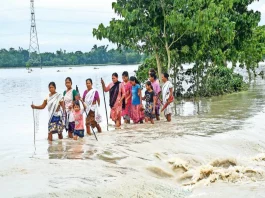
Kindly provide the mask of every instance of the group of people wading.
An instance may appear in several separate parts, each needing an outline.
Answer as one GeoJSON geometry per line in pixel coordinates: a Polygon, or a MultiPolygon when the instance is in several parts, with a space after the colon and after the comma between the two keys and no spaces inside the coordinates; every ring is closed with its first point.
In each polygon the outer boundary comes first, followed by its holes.
{"type": "MultiPolygon", "coordinates": [[[[151,122],[154,125],[154,119],[160,120],[160,109],[161,105],[168,123],[171,121],[171,104],[174,100],[173,93],[173,84],[168,80],[169,76],[167,73],[162,74],[163,87],[162,85],[162,91],[154,69],[149,69],[149,80],[145,84],[146,91],[143,97],[142,95],[141,86],[138,80],[133,76],[129,77],[128,71],[124,71],[122,74],[123,83],[119,81],[117,72],[112,74],[112,82],[106,86],[104,81],[101,78],[101,81],[104,92],[109,92],[109,105],[111,109],[110,117],[115,123],[115,129],[121,129],[121,119],[124,118],[124,123],[129,124],[131,120],[135,123],[151,122]],[[144,99],[146,103],[144,108],[142,102],[144,99]],[[160,98],[162,95],[162,101],[160,98]]],[[[83,116],[85,112],[85,121],[86,131],[88,135],[91,135],[91,129],[96,128],[100,134],[102,131],[100,125],[102,118],[99,112],[100,102],[100,97],[98,91],[94,89],[92,79],[87,79],[86,84],[87,90],[85,90],[82,97],[81,97],[77,87],[76,91],[72,86],[72,81],[70,77],[66,77],[65,82],[66,90],[61,94],[56,92],[56,85],[53,81],[49,83],[49,94],[44,100],[42,105],[38,106],[33,104],[30,106],[34,109],[43,109],[48,106],[49,117],[48,128],[48,140],[52,141],[52,135],[57,133],[59,139],[64,138],[62,134],[64,129],[68,132],[68,137],[77,141],[78,137],[83,138],[85,134],[83,116]]]]}

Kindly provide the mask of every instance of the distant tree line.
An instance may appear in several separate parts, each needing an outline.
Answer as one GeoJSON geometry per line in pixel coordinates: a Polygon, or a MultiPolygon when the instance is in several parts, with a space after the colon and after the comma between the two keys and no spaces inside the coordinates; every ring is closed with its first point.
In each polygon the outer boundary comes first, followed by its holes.
{"type": "Polygon", "coordinates": [[[108,46],[100,46],[94,45],[90,52],[84,52],[80,51],[72,52],[67,52],[64,50],[59,50],[55,53],[51,52],[40,53],[40,60],[37,55],[38,54],[32,53],[30,59],[28,50],[21,48],[17,50],[13,48],[8,49],[10,50],[2,49],[0,51],[0,67],[25,67],[42,65],[43,66],[48,66],[71,65],[78,65],[101,64],[134,64],[141,63],[145,58],[145,56],[138,53],[130,49],[112,49],[108,50],[108,46]]]}

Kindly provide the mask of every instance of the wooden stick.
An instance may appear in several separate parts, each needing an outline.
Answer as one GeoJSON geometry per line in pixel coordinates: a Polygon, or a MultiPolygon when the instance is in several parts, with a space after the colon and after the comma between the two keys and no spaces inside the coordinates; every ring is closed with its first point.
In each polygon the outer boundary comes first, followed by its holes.
{"type": "MultiPolygon", "coordinates": [[[[98,141],[98,140],[93,128],[92,127],[90,123],[90,126],[95,137],[97,141],[98,141]]],[[[83,102],[81,101],[82,104],[87,117],[86,118],[88,117],[88,114],[85,107],[84,106],[83,102]]],[[[77,86],[76,85],[76,89],[79,94],[80,94],[77,86]]]]}
{"type": "MultiPolygon", "coordinates": [[[[35,144],[35,130],[36,132],[35,127],[35,121],[34,108],[33,110],[33,114],[34,128],[34,146],[35,144]]],[[[33,102],[32,100],[32,104],[33,106],[33,102]]]]}
{"type": "MultiPolygon", "coordinates": [[[[108,126],[109,125],[108,120],[108,116],[106,104],[105,95],[105,91],[103,86],[102,84],[103,93],[105,108],[106,115],[107,123],[107,131],[109,131],[108,126]]],[[[101,79],[102,81],[102,78],[101,79]]]]}

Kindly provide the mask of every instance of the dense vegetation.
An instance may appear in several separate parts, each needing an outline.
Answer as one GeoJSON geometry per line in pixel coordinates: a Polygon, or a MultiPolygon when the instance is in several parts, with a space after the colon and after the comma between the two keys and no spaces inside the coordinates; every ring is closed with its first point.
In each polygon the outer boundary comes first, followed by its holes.
{"type": "Polygon", "coordinates": [[[0,67],[14,67],[37,66],[41,65],[44,66],[70,65],[74,65],[97,64],[133,64],[140,63],[144,57],[138,53],[132,50],[128,49],[115,49],[107,50],[108,46],[99,46],[95,45],[90,52],[86,52],[84,53],[80,51],[72,52],[67,53],[66,51],[60,50],[55,53],[47,52],[40,54],[41,64],[37,55],[33,53],[30,59],[28,50],[20,48],[16,51],[13,47],[8,50],[2,49],[0,51],[0,67]]]}
{"type": "Polygon", "coordinates": [[[139,68],[137,75],[142,80],[147,79],[148,75],[147,70],[151,67],[156,68],[160,77],[162,72],[166,71],[170,73],[173,80],[174,86],[175,94],[179,96],[208,96],[239,91],[246,87],[242,77],[234,73],[235,67],[240,63],[240,67],[246,69],[251,81],[251,76],[256,76],[256,70],[265,53],[265,26],[258,26],[261,15],[258,11],[249,10],[248,6],[256,0],[141,0],[135,1],[125,0],[118,0],[112,4],[115,13],[120,17],[117,19],[112,19],[107,27],[100,23],[97,29],[93,29],[93,34],[99,39],[107,38],[111,42],[118,44],[118,47],[127,47],[136,50],[140,53],[144,53],[150,56],[139,68]],[[192,68],[187,68],[184,64],[193,63],[192,68]],[[228,66],[228,62],[232,63],[232,68],[228,66]],[[188,85],[188,88],[184,89],[184,84],[188,85]]]}

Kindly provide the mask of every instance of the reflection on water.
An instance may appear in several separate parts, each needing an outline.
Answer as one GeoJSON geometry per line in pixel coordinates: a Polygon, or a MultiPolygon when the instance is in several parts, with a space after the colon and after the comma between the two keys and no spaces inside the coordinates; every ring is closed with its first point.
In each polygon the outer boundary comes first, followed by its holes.
{"type": "Polygon", "coordinates": [[[88,159],[92,159],[92,157],[97,151],[98,150],[94,150],[91,146],[87,145],[85,141],[81,139],[77,140],[79,141],[74,141],[70,139],[64,139],[66,140],[62,140],[54,141],[49,143],[48,151],[49,159],[83,159],[81,160],[88,159]]]}

